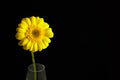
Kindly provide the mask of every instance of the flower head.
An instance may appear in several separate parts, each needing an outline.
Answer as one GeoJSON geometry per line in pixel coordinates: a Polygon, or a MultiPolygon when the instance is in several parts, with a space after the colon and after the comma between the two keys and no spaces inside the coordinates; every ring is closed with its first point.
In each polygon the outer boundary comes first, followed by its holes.
{"type": "Polygon", "coordinates": [[[18,26],[16,30],[17,31],[16,35],[16,39],[20,40],[18,44],[20,46],[24,46],[22,47],[26,50],[32,51],[30,52],[42,51],[42,50],[47,48],[48,47],[50,42],[51,42],[50,38],[52,38],[54,34],[52,31],[52,28],[50,28],[48,23],[44,22],[44,19],[39,17],[35,17],[33,16],[29,18],[24,18],[22,19],[20,24],[18,24],[18,26]]]}

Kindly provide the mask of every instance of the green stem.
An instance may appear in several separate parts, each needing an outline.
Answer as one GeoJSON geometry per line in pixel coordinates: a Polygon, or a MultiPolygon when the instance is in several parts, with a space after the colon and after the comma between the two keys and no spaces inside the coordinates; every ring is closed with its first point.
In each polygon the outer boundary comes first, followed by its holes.
{"type": "Polygon", "coordinates": [[[34,80],[37,80],[36,69],[36,65],[35,61],[34,54],[35,53],[31,52],[33,65],[34,69],[34,80]]]}

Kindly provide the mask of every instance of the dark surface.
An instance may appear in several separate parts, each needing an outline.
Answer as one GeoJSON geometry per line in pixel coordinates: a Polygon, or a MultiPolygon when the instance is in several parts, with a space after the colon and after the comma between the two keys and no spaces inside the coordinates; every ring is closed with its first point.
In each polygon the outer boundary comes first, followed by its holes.
{"type": "Polygon", "coordinates": [[[5,75],[10,75],[10,79],[15,80],[25,80],[28,65],[32,63],[31,59],[31,55],[29,51],[25,51],[21,48],[23,47],[17,46],[18,42],[15,38],[16,28],[18,24],[21,20],[22,18],[27,17],[36,16],[43,17],[46,22],[48,22],[54,33],[54,38],[51,39],[52,42],[51,42],[49,47],[41,52],[38,52],[35,54],[36,62],[44,64],[46,67],[46,71],[48,79],[49,80],[67,80],[71,79],[76,80],[112,80],[112,68],[111,53],[109,53],[108,42],[108,34],[105,28],[106,17],[105,19],[101,7],[98,6],[99,4],[94,7],[87,2],[77,5],[73,3],[76,6],[71,6],[71,4],[66,4],[68,5],[62,3],[62,8],[58,1],[57,4],[52,5],[52,4],[47,5],[48,7],[41,5],[36,2],[36,3],[24,5],[23,3],[21,7],[21,5],[17,4],[16,3],[14,7],[10,7],[11,10],[8,15],[3,18],[3,22],[4,26],[0,29],[1,39],[0,38],[1,44],[1,53],[3,58],[1,61],[3,65],[2,66],[6,71],[5,75]]]}

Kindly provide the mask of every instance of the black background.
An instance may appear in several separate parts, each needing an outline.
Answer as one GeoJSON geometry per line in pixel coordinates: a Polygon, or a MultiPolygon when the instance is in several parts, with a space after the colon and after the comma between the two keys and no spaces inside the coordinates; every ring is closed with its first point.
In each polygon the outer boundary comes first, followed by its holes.
{"type": "MultiPolygon", "coordinates": [[[[25,80],[28,65],[32,63],[31,59],[31,55],[29,51],[26,51],[21,48],[23,47],[18,46],[18,40],[15,38],[16,30],[18,23],[20,23],[21,19],[25,17],[38,16],[44,18],[45,21],[48,22],[54,33],[54,38],[51,39],[52,42],[50,43],[49,47],[41,52],[39,52],[35,53],[36,64],[37,63],[41,63],[45,65],[46,67],[46,72],[48,80],[67,80],[71,79],[76,80],[99,80],[97,79],[104,80],[112,80],[112,65],[111,54],[109,53],[108,42],[108,34],[105,27],[107,22],[105,17],[106,13],[104,13],[103,7],[100,6],[100,2],[96,2],[95,4],[89,4],[93,2],[72,2],[66,3],[57,1],[52,3],[44,1],[38,2],[34,2],[29,3],[22,2],[17,4],[11,5],[6,7],[6,9],[3,9],[2,14],[8,14],[4,16],[1,15],[2,19],[2,25],[0,30],[1,38],[1,60],[1,64],[2,68],[5,68],[5,73],[3,73],[7,76],[10,75],[9,79],[16,80],[25,80]]],[[[6,78],[8,77],[3,77],[6,78]]]]}

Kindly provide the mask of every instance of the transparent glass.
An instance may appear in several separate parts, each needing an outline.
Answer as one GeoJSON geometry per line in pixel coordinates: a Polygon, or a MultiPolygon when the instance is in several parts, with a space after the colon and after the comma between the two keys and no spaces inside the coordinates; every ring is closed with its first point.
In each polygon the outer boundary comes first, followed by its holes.
{"type": "MultiPolygon", "coordinates": [[[[37,76],[37,80],[47,80],[45,68],[46,67],[42,64],[36,63],[36,68],[37,76]]],[[[28,67],[27,75],[26,76],[26,80],[34,80],[34,75],[33,64],[30,64],[28,67]]]]}

